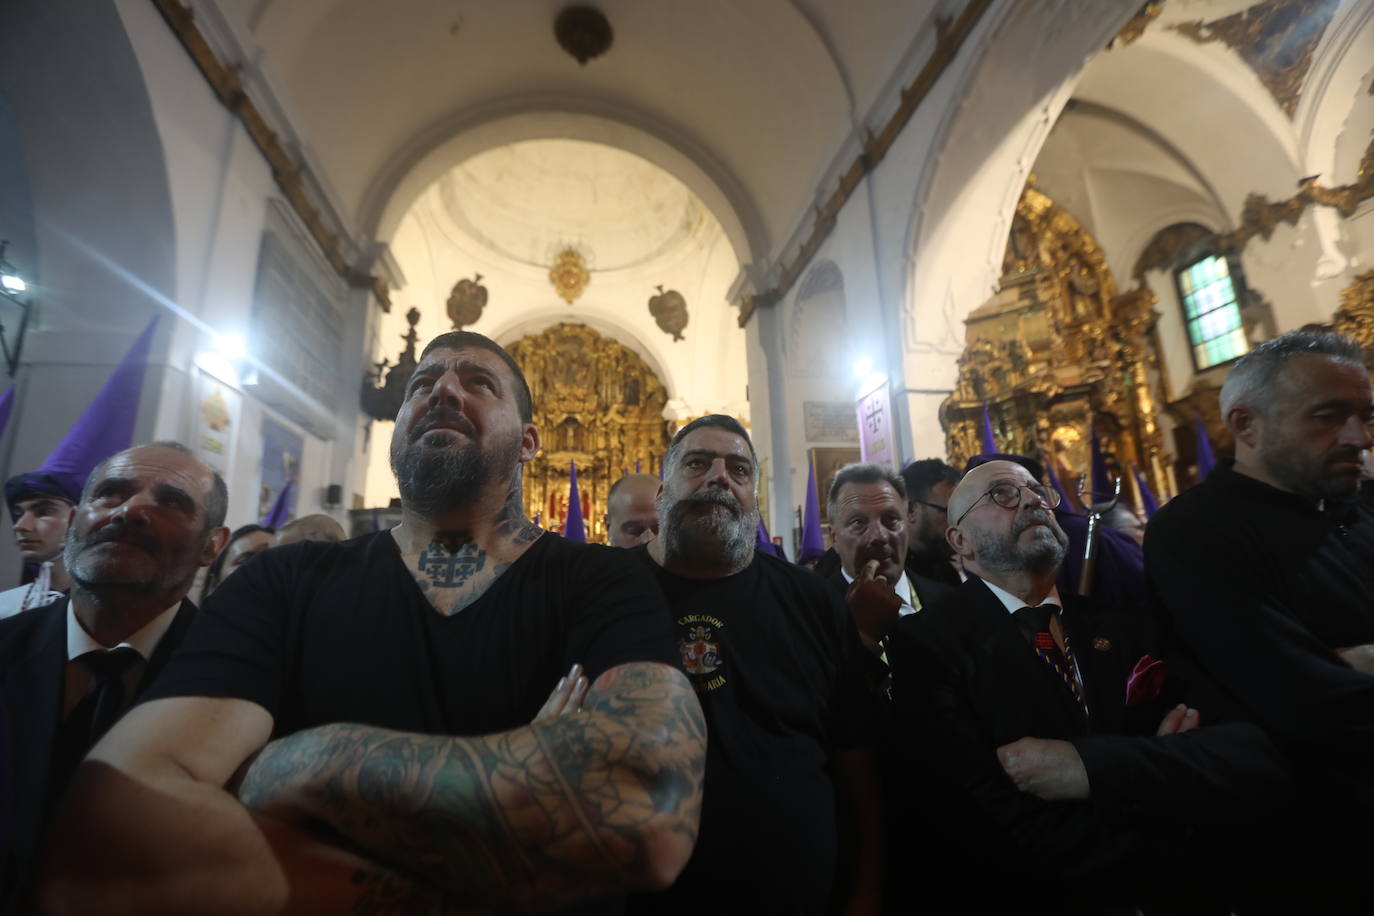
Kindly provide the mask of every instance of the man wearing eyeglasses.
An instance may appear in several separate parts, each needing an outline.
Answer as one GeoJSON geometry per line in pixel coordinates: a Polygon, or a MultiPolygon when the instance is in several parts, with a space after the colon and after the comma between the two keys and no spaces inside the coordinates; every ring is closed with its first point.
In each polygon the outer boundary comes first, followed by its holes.
{"type": "Polygon", "coordinates": [[[1199,713],[1183,705],[1156,659],[1141,617],[1113,612],[1058,589],[1055,580],[1069,541],[1054,516],[1061,496],[1032,475],[1033,461],[993,460],[969,471],[950,497],[948,541],[971,577],[950,596],[899,622],[889,642],[896,732],[909,738],[903,753],[910,779],[923,785],[920,810],[910,811],[910,823],[922,818],[933,841],[922,866],[969,890],[966,911],[981,912],[1014,907],[1019,911],[1078,912],[1133,905],[1183,889],[1196,895],[1200,869],[1189,872],[1184,827],[1217,804],[1252,800],[1283,777],[1272,748],[1253,726],[1198,727],[1199,713]]]}
{"type": "Polygon", "coordinates": [[[944,536],[949,524],[947,509],[950,496],[961,477],[960,472],[937,457],[912,462],[900,471],[905,487],[907,510],[908,548],[905,563],[907,574],[920,576],[952,586],[958,586],[962,580],[952,563],[952,552],[944,536]]]}

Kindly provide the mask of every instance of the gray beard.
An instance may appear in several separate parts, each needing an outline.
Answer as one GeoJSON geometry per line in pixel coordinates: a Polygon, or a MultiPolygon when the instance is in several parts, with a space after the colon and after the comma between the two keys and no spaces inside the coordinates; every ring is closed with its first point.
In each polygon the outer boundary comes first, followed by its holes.
{"type": "Polygon", "coordinates": [[[659,509],[661,518],[666,507],[667,513],[660,535],[663,540],[664,556],[676,565],[690,567],[742,569],[752,560],[758,522],[757,511],[743,513],[740,503],[724,490],[704,489],[668,506],[660,496],[659,509]],[[702,503],[721,507],[704,514],[691,511],[702,503]],[[729,509],[742,513],[736,518],[729,509]]]}
{"type": "Polygon", "coordinates": [[[1058,568],[1064,559],[1067,547],[1067,536],[1048,527],[1041,529],[1030,546],[1021,549],[1017,542],[1021,533],[1036,517],[1026,515],[1008,536],[1000,536],[984,531],[975,529],[973,538],[976,562],[988,571],[1007,572],[1026,572],[1034,574],[1042,574],[1058,568]]]}

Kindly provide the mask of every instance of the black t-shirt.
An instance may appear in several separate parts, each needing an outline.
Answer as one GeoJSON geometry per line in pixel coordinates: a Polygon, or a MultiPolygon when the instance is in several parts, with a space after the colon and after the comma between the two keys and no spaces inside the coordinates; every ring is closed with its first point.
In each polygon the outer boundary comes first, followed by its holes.
{"type": "Polygon", "coordinates": [[[182,646],[149,692],[148,699],[177,696],[237,697],[257,703],[273,714],[278,736],[324,723],[344,721],[419,733],[465,735],[494,733],[527,724],[574,661],[583,665],[590,679],[621,663],[644,661],[680,665],[659,593],[644,569],[619,550],[573,543],[546,533],[510,566],[475,603],[448,618],[435,611],[422,594],[388,530],[340,543],[304,542],[265,552],[227,579],[209,598],[182,646]]]}
{"type": "Polygon", "coordinates": [[[874,701],[861,663],[864,652],[848,612],[824,581],[809,571],[758,552],[746,570],[721,580],[685,579],[660,569],[643,547],[632,551],[656,572],[672,612],[684,666],[703,706],[709,734],[704,802],[698,842],[688,867],[669,892],[630,898],[629,913],[660,914],[691,913],[809,914],[827,910],[836,868],[836,801],[830,766],[833,749],[870,743],[874,701]]]}

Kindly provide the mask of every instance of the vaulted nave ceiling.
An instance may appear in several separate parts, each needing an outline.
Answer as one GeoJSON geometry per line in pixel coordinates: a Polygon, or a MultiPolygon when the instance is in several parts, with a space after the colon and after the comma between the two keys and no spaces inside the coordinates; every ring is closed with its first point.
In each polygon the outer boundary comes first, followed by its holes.
{"type": "MultiPolygon", "coordinates": [[[[355,231],[388,233],[381,214],[401,179],[426,153],[456,133],[504,116],[569,112],[595,116],[651,134],[686,156],[711,177],[736,211],[752,251],[736,251],[742,262],[771,256],[808,216],[818,186],[841,157],[855,155],[853,130],[893,96],[933,15],[947,15],[938,0],[694,0],[690,3],[607,0],[598,4],[614,30],[614,43],[605,55],[581,66],[556,44],[551,24],[565,0],[387,0],[229,0],[262,50],[261,66],[278,87],[355,231]]],[[[444,168],[474,152],[469,148],[444,168]]]]}

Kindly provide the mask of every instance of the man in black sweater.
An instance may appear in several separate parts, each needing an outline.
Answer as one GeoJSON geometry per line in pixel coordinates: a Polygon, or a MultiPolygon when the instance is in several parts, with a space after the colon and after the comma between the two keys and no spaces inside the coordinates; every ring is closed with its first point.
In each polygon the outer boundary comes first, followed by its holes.
{"type": "Polygon", "coordinates": [[[1256,859],[1254,873],[1273,875],[1280,887],[1263,889],[1264,899],[1280,909],[1326,892],[1321,910],[1361,909],[1350,897],[1349,869],[1369,855],[1370,841],[1354,838],[1374,808],[1374,517],[1356,498],[1362,455],[1374,442],[1369,430],[1374,408],[1369,375],[1358,344],[1334,334],[1299,330],[1262,344],[1234,365],[1221,393],[1221,412],[1236,441],[1235,461],[1223,461],[1204,483],[1180,495],[1157,514],[1148,527],[1145,545],[1148,583],[1178,646],[1176,653],[1208,710],[1263,725],[1292,757],[1302,795],[1297,805],[1275,811],[1275,834],[1256,843],[1278,868],[1256,859]]]}

